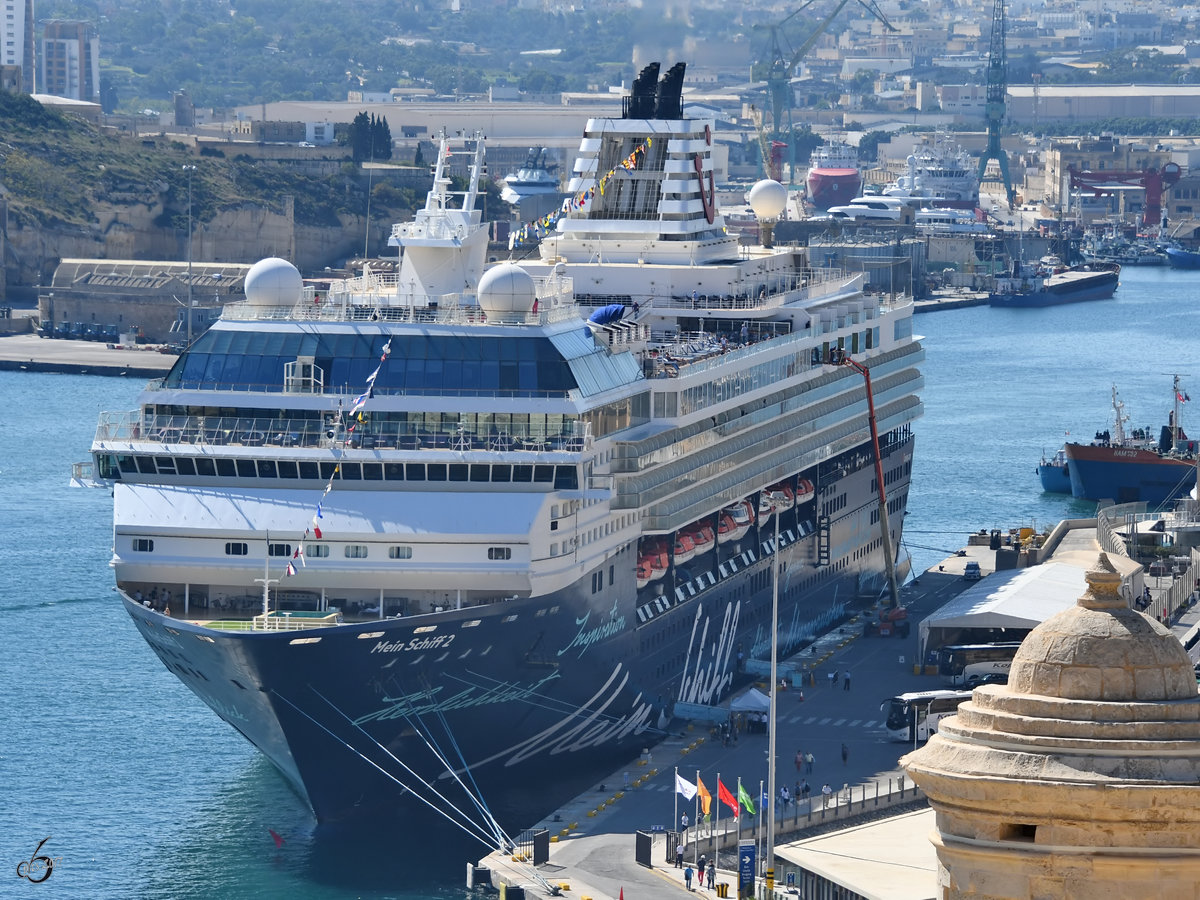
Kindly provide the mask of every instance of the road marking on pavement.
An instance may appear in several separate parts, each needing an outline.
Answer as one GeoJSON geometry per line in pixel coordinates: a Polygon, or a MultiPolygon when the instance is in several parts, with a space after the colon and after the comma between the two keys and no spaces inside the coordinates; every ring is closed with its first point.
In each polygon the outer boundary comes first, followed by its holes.
{"type": "Polygon", "coordinates": [[[829,724],[833,719],[830,717],[826,717],[821,719],[819,723],[822,726],[829,724]]]}
{"type": "Polygon", "coordinates": [[[847,719],[840,719],[833,723],[835,728],[836,727],[841,726],[846,723],[847,719]]]}

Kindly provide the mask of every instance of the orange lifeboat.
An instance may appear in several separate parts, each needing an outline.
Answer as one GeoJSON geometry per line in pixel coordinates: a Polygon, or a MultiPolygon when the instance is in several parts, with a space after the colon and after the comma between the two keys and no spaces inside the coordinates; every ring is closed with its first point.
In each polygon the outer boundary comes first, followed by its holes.
{"type": "Polygon", "coordinates": [[[708,525],[694,525],[687,531],[687,535],[692,539],[696,555],[701,555],[711,550],[715,543],[713,531],[712,527],[708,525]]]}
{"type": "Polygon", "coordinates": [[[674,561],[675,565],[681,565],[691,560],[695,554],[695,544],[688,534],[681,532],[676,535],[674,546],[674,561]]]}

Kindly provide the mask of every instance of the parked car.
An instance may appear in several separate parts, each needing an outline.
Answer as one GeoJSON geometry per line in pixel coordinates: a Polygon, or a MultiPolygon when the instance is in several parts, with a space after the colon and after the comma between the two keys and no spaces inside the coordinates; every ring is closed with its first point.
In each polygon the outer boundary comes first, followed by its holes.
{"type": "Polygon", "coordinates": [[[983,576],[978,562],[974,561],[968,561],[965,565],[964,574],[964,578],[969,581],[978,580],[983,576]]]}

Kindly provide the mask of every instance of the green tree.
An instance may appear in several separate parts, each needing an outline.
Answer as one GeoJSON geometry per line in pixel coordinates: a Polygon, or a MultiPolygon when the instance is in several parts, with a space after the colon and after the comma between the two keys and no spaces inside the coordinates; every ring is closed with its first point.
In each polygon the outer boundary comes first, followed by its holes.
{"type": "Polygon", "coordinates": [[[370,158],[372,146],[372,136],[373,114],[369,116],[365,111],[360,111],[351,122],[348,141],[351,149],[353,162],[361,163],[370,158]]]}

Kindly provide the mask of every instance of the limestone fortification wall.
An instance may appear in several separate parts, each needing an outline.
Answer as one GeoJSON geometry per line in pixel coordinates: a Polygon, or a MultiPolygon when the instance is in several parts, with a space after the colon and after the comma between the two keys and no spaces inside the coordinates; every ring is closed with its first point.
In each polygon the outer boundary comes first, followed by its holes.
{"type": "MultiPolygon", "coordinates": [[[[7,265],[10,283],[48,285],[60,258],[185,260],[187,256],[186,234],[161,225],[162,206],[139,204],[97,207],[97,222],[89,226],[41,224],[19,216],[9,217],[7,265]]],[[[255,205],[248,205],[220,212],[214,220],[194,223],[192,253],[193,260],[252,263],[269,256],[292,257],[293,226],[288,217],[273,209],[255,205]]],[[[344,216],[337,227],[294,225],[295,264],[305,272],[319,270],[361,250],[364,242],[363,219],[359,216],[344,216]]],[[[376,247],[391,222],[373,222],[371,241],[376,247]]]]}

